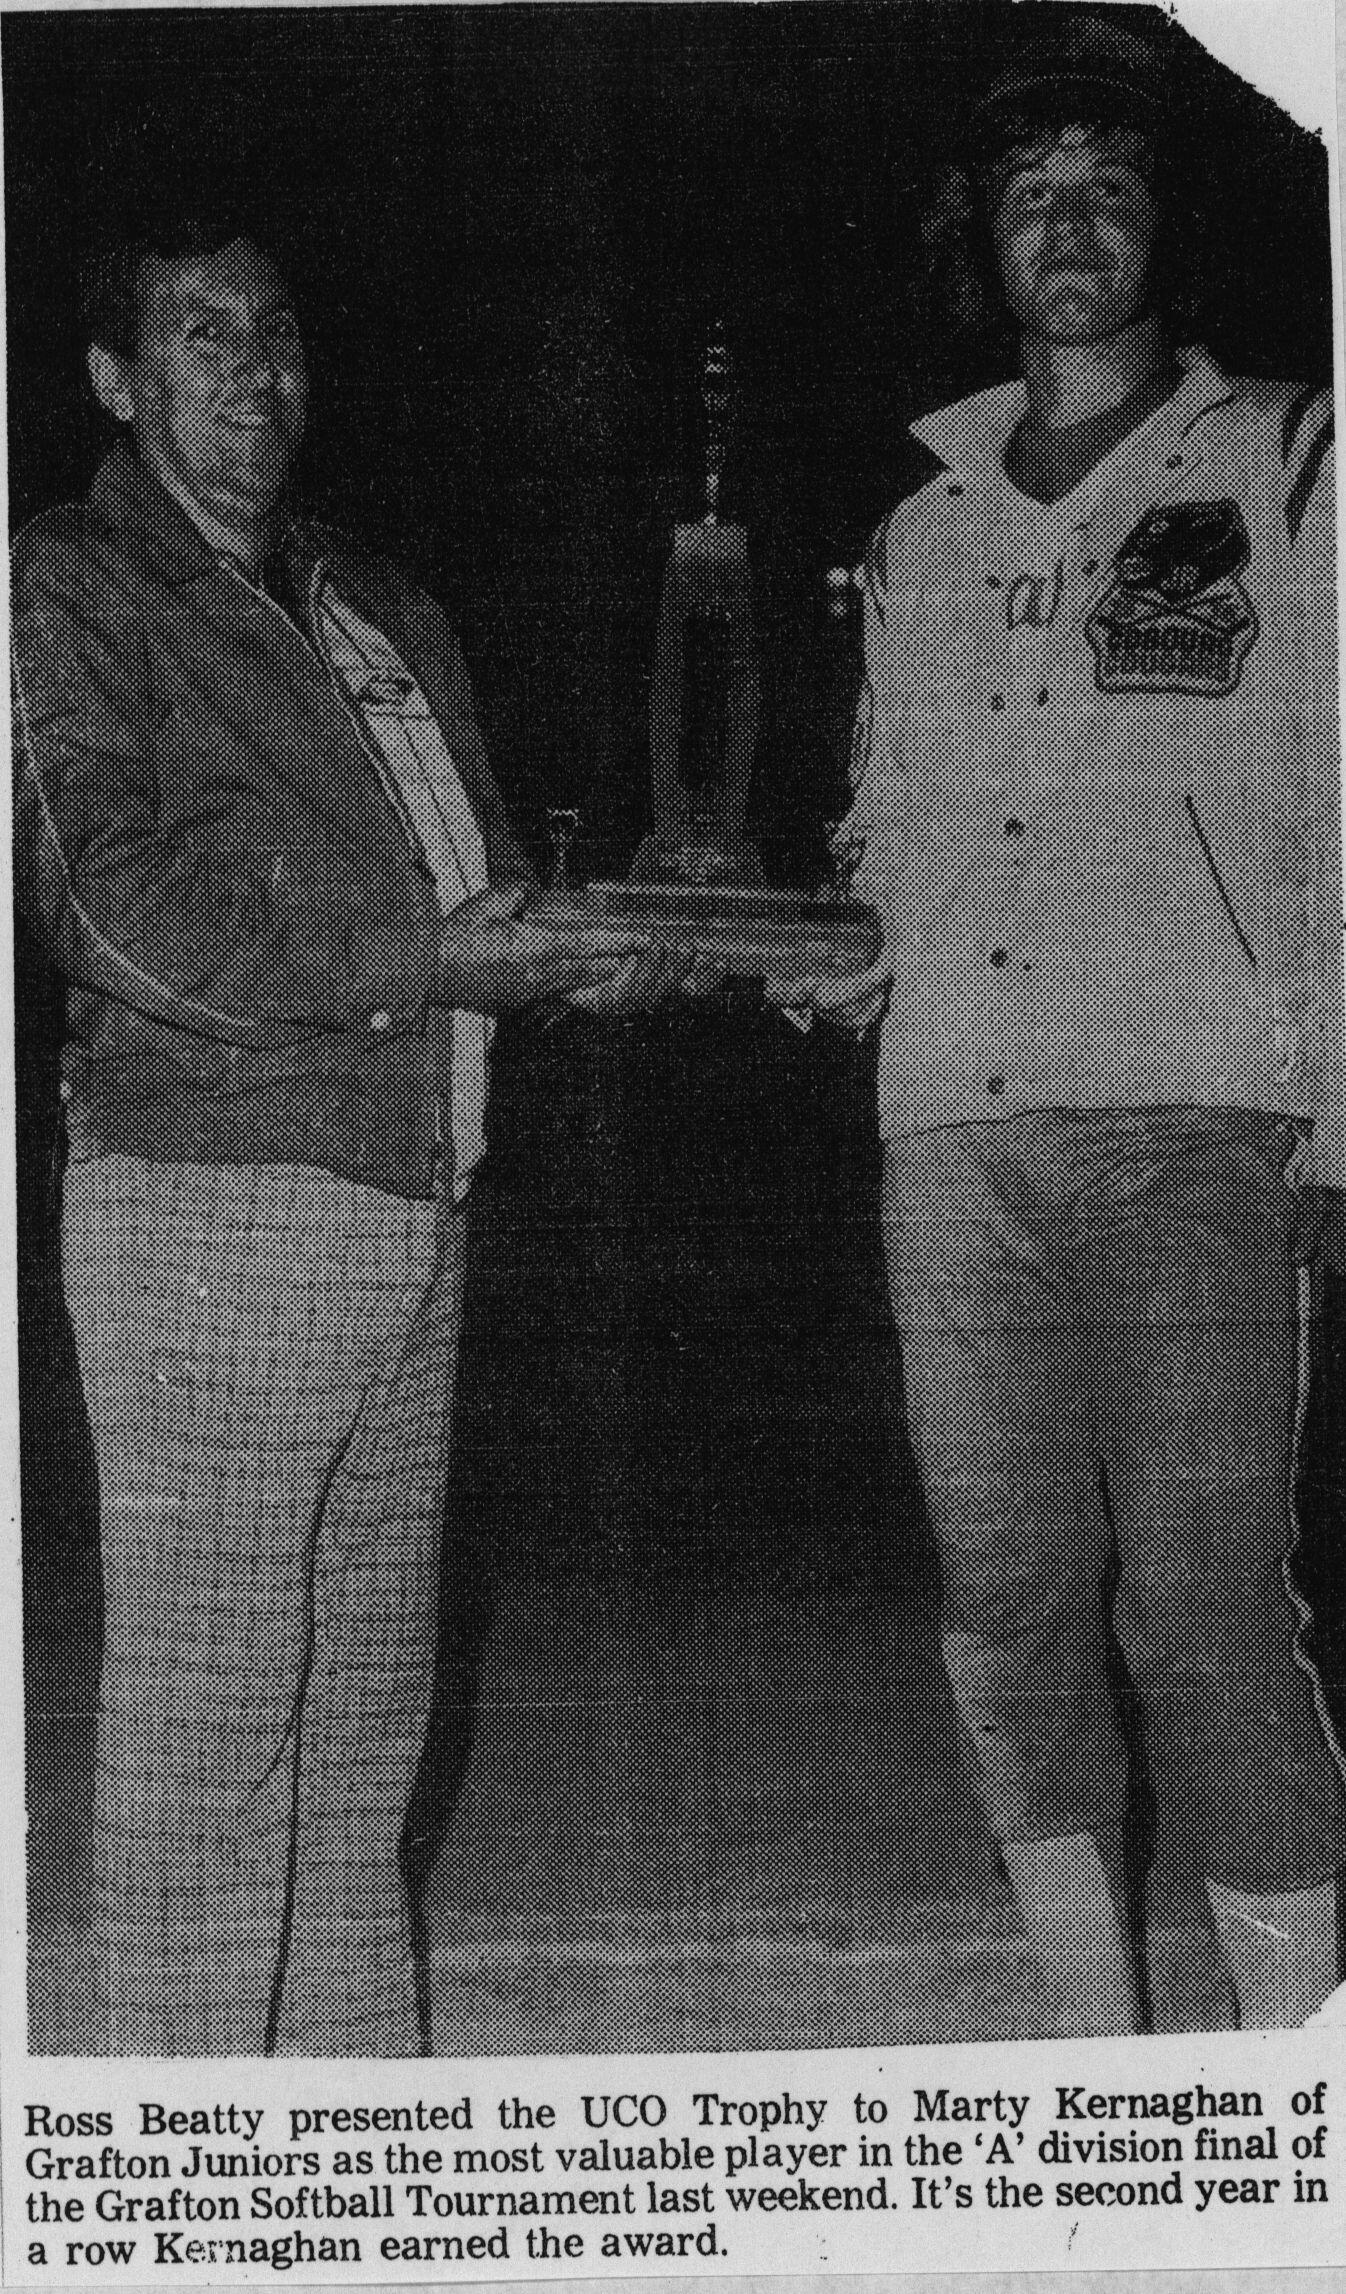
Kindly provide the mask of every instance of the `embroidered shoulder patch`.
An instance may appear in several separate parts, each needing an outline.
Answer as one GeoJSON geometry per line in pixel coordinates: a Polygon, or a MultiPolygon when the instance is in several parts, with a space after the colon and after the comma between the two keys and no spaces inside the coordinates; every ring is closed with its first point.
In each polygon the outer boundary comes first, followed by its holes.
{"type": "Polygon", "coordinates": [[[1233,692],[1259,627],[1252,603],[1239,577],[1249,560],[1249,538],[1242,514],[1235,501],[1177,503],[1151,509],[1116,553],[1109,585],[1086,619],[1083,629],[1095,656],[1097,686],[1103,691],[1176,692],[1217,696],[1233,692]]]}

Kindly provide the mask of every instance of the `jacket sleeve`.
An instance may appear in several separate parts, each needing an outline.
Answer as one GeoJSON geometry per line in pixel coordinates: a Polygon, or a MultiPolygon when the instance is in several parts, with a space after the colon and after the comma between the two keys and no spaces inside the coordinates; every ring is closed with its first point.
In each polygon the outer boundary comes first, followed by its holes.
{"type": "Polygon", "coordinates": [[[67,979],[177,1028],[228,1040],[261,1040],[300,1028],[343,1030],[367,1025],[384,1011],[425,1005],[438,967],[438,930],[390,919],[374,888],[353,883],[336,854],[300,854],[293,829],[264,790],[236,771],[202,779],[194,800],[167,803],[158,780],[154,748],[166,707],[153,691],[140,611],[115,568],[81,531],[53,520],[26,538],[16,555],[12,589],[16,874],[24,910],[67,979]]]}

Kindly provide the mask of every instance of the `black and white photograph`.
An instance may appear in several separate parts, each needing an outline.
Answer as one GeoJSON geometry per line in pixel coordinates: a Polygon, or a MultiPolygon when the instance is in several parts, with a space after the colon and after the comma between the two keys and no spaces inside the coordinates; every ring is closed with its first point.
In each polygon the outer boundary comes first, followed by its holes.
{"type": "Polygon", "coordinates": [[[1346,1132],[1331,202],[1326,144],[1158,7],[1035,0],[537,5],[28,11],[3,15],[19,1371],[29,2057],[366,2059],[683,2055],[1299,2030],[1340,1985],[1346,1706],[1346,1132]]]}

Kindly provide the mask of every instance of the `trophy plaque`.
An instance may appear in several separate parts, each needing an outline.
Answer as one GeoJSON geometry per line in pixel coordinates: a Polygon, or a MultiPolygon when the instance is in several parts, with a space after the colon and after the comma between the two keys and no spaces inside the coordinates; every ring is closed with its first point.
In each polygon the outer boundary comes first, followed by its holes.
{"type": "Polygon", "coordinates": [[[849,900],[849,867],[839,860],[831,886],[818,898],[767,887],[758,853],[743,831],[758,733],[760,671],[753,619],[747,528],[720,518],[721,484],[736,419],[736,401],[723,327],[715,326],[707,346],[700,393],[704,410],[704,511],[697,521],[675,524],[659,602],[651,712],[651,788],[654,825],[636,854],[628,880],[571,888],[568,857],[579,816],[564,810],[549,814],[557,865],[551,889],[531,912],[560,934],[623,924],[670,949],[704,955],[732,977],[798,981],[863,972],[880,957],[884,936],[875,911],[849,900]]]}
{"type": "Polygon", "coordinates": [[[883,946],[882,926],[873,908],[839,898],[811,898],[762,886],[694,885],[630,881],[594,882],[566,896],[554,890],[530,907],[530,913],[560,937],[572,932],[579,941],[594,925],[623,926],[670,949],[704,955],[734,978],[769,978],[784,983],[861,973],[877,961],[883,946]]]}

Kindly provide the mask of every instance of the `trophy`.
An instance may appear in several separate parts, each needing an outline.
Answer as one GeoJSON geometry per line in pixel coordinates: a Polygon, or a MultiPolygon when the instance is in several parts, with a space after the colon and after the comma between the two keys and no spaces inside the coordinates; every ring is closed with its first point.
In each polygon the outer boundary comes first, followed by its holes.
{"type": "Polygon", "coordinates": [[[700,392],[704,411],[704,510],[699,520],[676,523],[663,579],[656,634],[651,713],[651,792],[655,826],[636,855],[631,874],[636,881],[745,888],[763,882],[760,858],[743,833],[756,744],[760,688],[746,527],[720,519],[720,494],[729,447],[737,426],[737,400],[722,326],[715,326],[707,344],[700,392]]]}
{"type": "Polygon", "coordinates": [[[844,868],[817,899],[769,888],[744,824],[757,740],[760,686],[746,527],[720,518],[721,483],[737,416],[737,402],[723,326],[714,326],[707,345],[700,390],[705,417],[704,511],[698,520],[675,524],[659,602],[651,712],[651,788],[654,825],[636,854],[628,881],[571,886],[568,855],[579,817],[570,809],[549,814],[556,863],[551,889],[535,913],[558,933],[622,924],[670,948],[704,955],[731,976],[791,981],[859,972],[878,960],[882,929],[874,911],[851,901],[844,868]]]}

